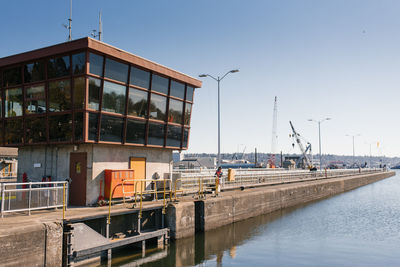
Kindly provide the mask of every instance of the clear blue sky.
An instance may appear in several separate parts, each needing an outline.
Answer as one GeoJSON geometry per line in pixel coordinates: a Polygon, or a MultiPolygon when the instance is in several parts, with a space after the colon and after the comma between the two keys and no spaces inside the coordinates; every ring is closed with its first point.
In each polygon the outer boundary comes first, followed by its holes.
{"type": "MultiPolygon", "coordinates": [[[[73,39],[90,35],[91,30],[97,28],[99,9],[103,14],[104,41],[120,48],[196,77],[203,72],[218,76],[234,68],[239,68],[240,72],[226,77],[221,84],[222,94],[222,152],[235,152],[238,148],[251,152],[256,146],[260,152],[270,151],[271,144],[273,97],[278,95],[278,148],[286,153],[299,151],[291,148],[290,131],[288,120],[292,120],[297,130],[313,144],[314,152],[318,152],[318,130],[316,124],[308,122],[309,118],[333,117],[331,121],[322,124],[322,145],[323,153],[352,155],[352,140],[345,134],[361,134],[356,140],[356,155],[369,155],[369,146],[366,142],[380,141],[381,147],[372,146],[373,155],[400,156],[400,146],[397,119],[399,113],[400,85],[400,1],[337,0],[333,1],[322,1],[210,0],[194,1],[180,0],[138,1],[126,0],[112,1],[90,0],[80,1],[74,0],[73,5],[73,39]]],[[[18,53],[66,41],[68,31],[60,25],[67,22],[69,11],[69,0],[54,0],[28,1],[1,1],[0,16],[0,57],[18,53]]],[[[217,83],[210,79],[204,79],[203,87],[196,91],[189,152],[217,152],[217,83]]]]}

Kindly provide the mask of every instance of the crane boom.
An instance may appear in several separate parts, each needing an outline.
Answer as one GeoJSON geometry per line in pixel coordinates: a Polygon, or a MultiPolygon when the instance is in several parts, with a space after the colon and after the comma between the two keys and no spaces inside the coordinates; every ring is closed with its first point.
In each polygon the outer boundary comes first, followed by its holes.
{"type": "Polygon", "coordinates": [[[310,170],[313,167],[312,164],[307,156],[307,152],[310,150],[311,152],[311,145],[309,142],[306,148],[305,150],[304,147],[300,139],[300,134],[298,134],[294,128],[294,127],[291,121],[289,121],[293,133],[292,137],[296,140],[296,142],[300,149],[307,166],[310,170]]]}

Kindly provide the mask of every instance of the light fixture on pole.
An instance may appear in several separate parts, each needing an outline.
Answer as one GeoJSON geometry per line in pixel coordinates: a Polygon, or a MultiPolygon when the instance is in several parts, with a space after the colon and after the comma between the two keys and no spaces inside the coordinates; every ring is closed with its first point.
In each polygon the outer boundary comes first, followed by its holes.
{"type": "Polygon", "coordinates": [[[331,120],[331,118],[325,118],[321,120],[319,120],[309,119],[308,121],[314,122],[318,123],[319,141],[319,155],[320,167],[320,171],[322,168],[322,162],[321,145],[321,135],[320,126],[322,122],[329,120],[331,120]]]}
{"type": "Polygon", "coordinates": [[[235,70],[231,70],[226,73],[221,77],[219,76],[216,78],[211,75],[207,74],[202,74],[198,76],[201,77],[209,77],[217,81],[218,85],[218,156],[217,158],[218,162],[217,163],[219,167],[221,164],[220,145],[220,84],[221,80],[225,78],[229,73],[235,73],[240,71],[237,69],[233,69],[235,70]]]}
{"type": "Polygon", "coordinates": [[[355,166],[355,148],[354,141],[355,137],[361,136],[361,134],[352,135],[346,134],[346,136],[352,137],[352,141],[353,153],[353,166],[355,166]]]}

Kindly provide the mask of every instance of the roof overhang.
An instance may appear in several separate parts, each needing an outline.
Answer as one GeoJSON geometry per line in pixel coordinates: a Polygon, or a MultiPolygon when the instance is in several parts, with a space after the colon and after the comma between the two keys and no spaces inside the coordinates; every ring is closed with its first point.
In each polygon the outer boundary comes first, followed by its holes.
{"type": "Polygon", "coordinates": [[[104,54],[129,63],[140,66],[144,68],[186,83],[191,85],[196,88],[203,86],[201,81],[190,76],[169,68],[162,65],[138,56],[115,47],[100,41],[87,37],[83,38],[67,42],[18,54],[2,58],[0,58],[0,67],[8,66],[25,62],[27,62],[41,58],[82,49],[88,49],[99,53],[104,54]]]}

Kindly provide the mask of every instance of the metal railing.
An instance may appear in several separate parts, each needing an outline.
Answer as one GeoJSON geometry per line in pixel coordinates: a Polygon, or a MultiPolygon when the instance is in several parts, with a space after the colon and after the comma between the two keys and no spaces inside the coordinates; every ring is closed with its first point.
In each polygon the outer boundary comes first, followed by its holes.
{"type": "Polygon", "coordinates": [[[0,210],[2,219],[6,213],[24,212],[28,211],[28,214],[31,215],[31,211],[58,208],[63,208],[63,220],[65,216],[66,205],[68,197],[67,195],[68,189],[68,181],[61,181],[59,182],[39,182],[17,183],[0,183],[0,191],[1,201],[0,210]]]}
{"type": "Polygon", "coordinates": [[[188,192],[197,193],[199,197],[204,197],[204,193],[208,190],[215,190],[216,196],[218,193],[218,185],[222,190],[233,189],[248,186],[254,186],[279,184],[303,181],[321,179],[337,178],[341,177],[358,175],[363,174],[375,173],[385,171],[382,169],[348,169],[326,170],[317,171],[299,170],[292,171],[282,170],[274,170],[274,171],[262,169],[235,169],[234,180],[229,180],[226,172],[218,181],[215,177],[215,170],[208,170],[184,172],[181,171],[172,173],[177,177],[180,177],[181,184],[179,189],[182,189],[188,192]]]}

